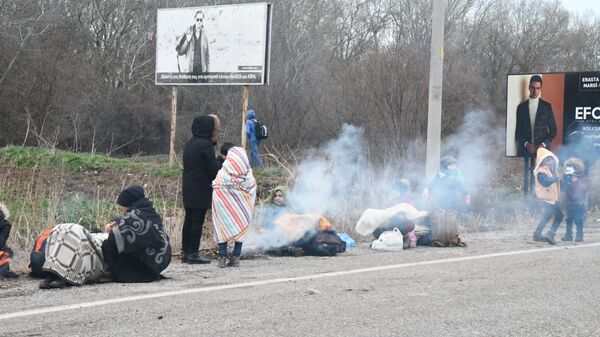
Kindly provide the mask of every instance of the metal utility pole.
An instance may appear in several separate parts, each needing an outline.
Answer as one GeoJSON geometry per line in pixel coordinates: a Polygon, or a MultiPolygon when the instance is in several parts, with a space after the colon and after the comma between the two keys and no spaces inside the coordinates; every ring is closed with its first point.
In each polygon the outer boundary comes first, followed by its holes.
{"type": "Polygon", "coordinates": [[[431,54],[430,59],[429,93],[428,110],[427,144],[426,157],[426,181],[430,181],[435,175],[439,168],[439,164],[441,148],[441,120],[442,98],[443,70],[444,46],[444,31],[445,11],[447,0],[433,0],[432,21],[431,54]]]}

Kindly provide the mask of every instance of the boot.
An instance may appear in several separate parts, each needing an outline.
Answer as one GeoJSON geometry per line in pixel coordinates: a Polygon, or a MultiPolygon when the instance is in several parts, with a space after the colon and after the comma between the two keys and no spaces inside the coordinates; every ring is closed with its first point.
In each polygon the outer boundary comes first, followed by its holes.
{"type": "Polygon", "coordinates": [[[217,267],[221,268],[225,268],[227,265],[227,260],[225,256],[219,256],[217,259],[217,267]]]}
{"type": "Polygon", "coordinates": [[[573,241],[573,238],[572,233],[567,232],[564,236],[561,237],[561,241],[573,241]]]}
{"type": "Polygon", "coordinates": [[[240,256],[235,256],[231,255],[230,257],[229,255],[229,263],[227,263],[227,266],[230,267],[240,267],[240,256]]]}
{"type": "Polygon", "coordinates": [[[548,232],[546,235],[546,240],[549,244],[553,245],[557,244],[556,243],[554,239],[555,233],[551,232],[548,232]]]}
{"type": "Polygon", "coordinates": [[[535,231],[533,235],[533,240],[537,242],[542,242],[547,240],[542,236],[541,232],[539,232],[535,231]]]}
{"type": "Polygon", "coordinates": [[[584,241],[583,237],[583,233],[582,231],[578,231],[576,235],[575,242],[582,242],[584,241]]]}
{"type": "Polygon", "coordinates": [[[181,261],[182,263],[193,264],[210,264],[211,260],[205,257],[201,256],[196,252],[194,253],[182,253],[181,257],[181,261]]]}

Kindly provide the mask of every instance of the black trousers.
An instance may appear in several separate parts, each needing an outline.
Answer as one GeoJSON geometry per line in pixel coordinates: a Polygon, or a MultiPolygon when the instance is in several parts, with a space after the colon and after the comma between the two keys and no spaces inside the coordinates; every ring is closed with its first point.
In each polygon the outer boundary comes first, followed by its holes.
{"type": "Polygon", "coordinates": [[[102,246],[102,250],[105,262],[107,263],[112,274],[115,282],[129,283],[148,282],[159,280],[161,276],[142,263],[135,255],[129,254],[119,254],[117,248],[114,236],[111,234],[108,239],[103,242],[102,246]]]}
{"type": "Polygon", "coordinates": [[[186,206],[185,211],[185,217],[182,232],[182,250],[184,254],[196,253],[199,249],[205,218],[207,211],[207,209],[188,208],[186,206]]]}

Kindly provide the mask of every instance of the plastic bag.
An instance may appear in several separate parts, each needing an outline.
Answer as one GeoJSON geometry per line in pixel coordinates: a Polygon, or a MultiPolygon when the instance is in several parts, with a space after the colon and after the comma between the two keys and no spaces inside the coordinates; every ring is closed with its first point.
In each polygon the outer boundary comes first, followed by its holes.
{"type": "Polygon", "coordinates": [[[395,227],[393,231],[386,231],[381,234],[378,239],[371,244],[371,248],[376,250],[389,251],[399,251],[403,250],[403,236],[399,229],[395,227]]]}
{"type": "Polygon", "coordinates": [[[346,248],[352,248],[356,247],[356,243],[347,233],[343,232],[344,233],[337,233],[338,237],[345,242],[346,242],[346,248]]]}

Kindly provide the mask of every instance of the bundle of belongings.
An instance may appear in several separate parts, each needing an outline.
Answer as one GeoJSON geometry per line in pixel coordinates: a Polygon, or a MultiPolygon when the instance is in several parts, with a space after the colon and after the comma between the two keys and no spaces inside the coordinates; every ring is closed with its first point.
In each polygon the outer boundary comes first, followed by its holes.
{"type": "Polygon", "coordinates": [[[322,216],[317,214],[297,214],[287,213],[280,216],[274,221],[274,228],[265,233],[262,233],[261,243],[269,247],[264,253],[277,256],[285,255],[300,256],[304,255],[321,256],[335,256],[336,254],[345,252],[346,248],[346,243],[340,239],[328,220],[322,216]]]}
{"type": "Polygon", "coordinates": [[[401,203],[385,209],[368,209],[364,211],[359,220],[356,227],[357,234],[366,235],[373,235],[377,242],[372,245],[374,249],[395,250],[399,242],[398,235],[402,234],[402,245],[404,249],[416,246],[418,240],[431,232],[427,226],[420,224],[426,217],[428,213],[424,211],[420,211],[408,203],[401,203]],[[384,249],[387,244],[390,249],[384,249]],[[379,240],[382,235],[385,236],[379,240]]]}

